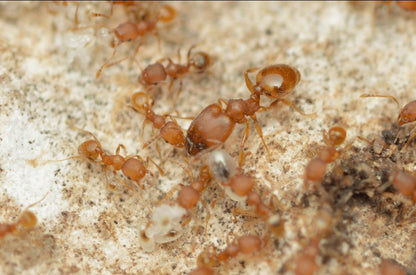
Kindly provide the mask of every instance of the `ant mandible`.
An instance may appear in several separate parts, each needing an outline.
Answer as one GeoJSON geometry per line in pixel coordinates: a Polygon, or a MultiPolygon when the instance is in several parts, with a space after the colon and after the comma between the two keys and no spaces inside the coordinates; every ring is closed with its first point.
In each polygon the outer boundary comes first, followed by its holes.
{"type": "MultiPolygon", "coordinates": [[[[397,99],[393,96],[386,95],[370,94],[364,94],[359,97],[379,97],[392,99],[398,106],[400,110],[397,120],[398,125],[401,126],[411,123],[415,121],[416,121],[416,100],[414,100],[408,103],[401,108],[399,103],[397,99]]],[[[416,136],[416,131],[412,133],[404,146],[401,150],[401,151],[405,150],[410,143],[416,136]]]]}

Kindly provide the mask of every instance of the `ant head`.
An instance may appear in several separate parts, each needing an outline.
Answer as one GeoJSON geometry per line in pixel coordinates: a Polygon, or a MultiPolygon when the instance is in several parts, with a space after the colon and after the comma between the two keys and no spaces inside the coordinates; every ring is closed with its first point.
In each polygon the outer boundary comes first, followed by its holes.
{"type": "Polygon", "coordinates": [[[167,23],[172,21],[176,18],[177,12],[172,6],[168,5],[162,5],[160,8],[160,12],[158,17],[161,22],[167,23]]]}
{"type": "Polygon", "coordinates": [[[414,122],[416,119],[416,100],[414,100],[404,106],[401,111],[398,117],[398,123],[400,126],[409,123],[414,122]]]}
{"type": "Polygon", "coordinates": [[[285,64],[276,64],[264,68],[257,73],[256,78],[256,89],[260,93],[272,98],[278,98],[286,95],[292,91],[299,82],[301,77],[299,71],[295,68],[285,64]]]}
{"type": "Polygon", "coordinates": [[[134,107],[135,108],[138,110],[146,111],[150,109],[154,104],[153,100],[151,99],[149,95],[143,92],[137,92],[133,94],[131,100],[134,107]]]}
{"type": "Polygon", "coordinates": [[[138,31],[137,26],[135,23],[130,22],[126,22],[119,25],[114,29],[114,33],[120,43],[134,40],[136,39],[138,35],[138,31]]]}
{"type": "Polygon", "coordinates": [[[89,159],[94,160],[102,153],[102,149],[100,144],[95,140],[89,140],[84,142],[79,146],[78,150],[80,154],[85,156],[89,159]]]}
{"type": "Polygon", "coordinates": [[[201,73],[202,72],[206,71],[209,66],[210,66],[212,62],[211,58],[207,53],[203,52],[196,52],[192,57],[190,61],[191,66],[195,68],[197,72],[201,73]]]}
{"type": "Polygon", "coordinates": [[[346,136],[346,132],[344,128],[338,126],[330,128],[327,134],[325,130],[324,133],[324,140],[327,145],[335,146],[338,145],[342,144],[345,140],[346,136]]]}
{"type": "Polygon", "coordinates": [[[144,85],[156,85],[160,82],[166,80],[167,76],[167,74],[164,67],[161,63],[157,62],[155,63],[147,66],[140,75],[139,78],[139,82],[144,85]]]}
{"type": "Polygon", "coordinates": [[[23,227],[28,228],[34,228],[37,223],[37,219],[35,215],[32,211],[28,210],[25,210],[22,214],[20,218],[19,217],[19,222],[23,227]]]}

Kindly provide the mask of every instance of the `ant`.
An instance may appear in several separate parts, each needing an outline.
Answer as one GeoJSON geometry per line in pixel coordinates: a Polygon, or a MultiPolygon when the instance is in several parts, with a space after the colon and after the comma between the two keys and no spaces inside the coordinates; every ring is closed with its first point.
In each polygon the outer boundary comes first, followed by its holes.
{"type": "MultiPolygon", "coordinates": [[[[305,168],[304,183],[307,187],[309,184],[309,182],[320,182],[325,175],[328,164],[333,162],[340,157],[341,152],[334,147],[341,144],[345,141],[346,137],[346,132],[344,128],[337,126],[334,127],[330,128],[328,132],[323,129],[323,135],[324,141],[327,146],[320,150],[318,156],[309,161],[305,168]]],[[[349,149],[349,146],[345,147],[349,149]]]]}
{"type": "MultiPolygon", "coordinates": [[[[164,175],[163,170],[148,156],[145,162],[142,157],[138,155],[132,155],[124,157],[120,155],[120,149],[126,150],[125,146],[119,143],[114,155],[106,153],[103,149],[101,144],[93,133],[79,128],[68,122],[72,127],[85,134],[92,136],[93,138],[82,143],[78,148],[79,153],[80,155],[67,158],[59,161],[84,157],[92,161],[100,164],[104,166],[105,175],[108,185],[107,169],[112,168],[114,174],[121,169],[122,174],[134,182],[143,189],[146,188],[140,182],[143,177],[148,173],[153,176],[153,173],[149,170],[146,167],[150,161],[156,166],[161,174],[164,175]]],[[[57,162],[55,161],[47,161],[44,163],[53,162],[57,162]]]]}
{"type": "MultiPolygon", "coordinates": [[[[211,175],[208,166],[203,166],[200,170],[199,176],[197,180],[193,180],[191,184],[186,186],[182,185],[174,205],[163,204],[154,210],[151,220],[147,224],[145,228],[140,233],[140,242],[143,249],[149,251],[154,250],[155,242],[162,243],[172,241],[180,237],[180,231],[179,224],[183,227],[191,221],[190,216],[190,210],[196,206],[201,196],[202,191],[206,189],[211,179],[211,175]]],[[[166,195],[167,196],[176,191],[176,187],[166,195]]],[[[208,215],[206,222],[208,224],[209,215],[208,215]]]]}
{"type": "MultiPolygon", "coordinates": [[[[155,63],[149,65],[142,71],[138,77],[138,82],[148,89],[157,85],[160,83],[165,82],[168,76],[170,77],[169,90],[171,92],[174,82],[179,79],[179,88],[176,94],[176,98],[175,103],[182,90],[183,83],[182,82],[182,78],[186,75],[190,73],[192,68],[195,72],[200,73],[205,72],[210,66],[212,62],[211,57],[207,53],[200,51],[192,55],[192,51],[197,45],[192,45],[189,49],[187,53],[187,60],[186,64],[175,63],[169,58],[165,58],[160,60],[155,63]],[[164,60],[168,60],[168,63],[165,67],[161,62],[164,60]]],[[[180,55],[180,51],[178,48],[178,57],[179,63],[181,58],[180,55]]]]}
{"type": "Polygon", "coordinates": [[[113,54],[111,56],[99,69],[96,74],[96,78],[99,78],[103,69],[112,66],[121,62],[129,57],[126,57],[110,63],[110,59],[111,61],[117,53],[117,49],[122,43],[133,41],[142,36],[142,40],[138,44],[134,52],[134,57],[136,55],[140,47],[145,41],[147,32],[157,36],[160,46],[160,37],[157,31],[157,23],[160,21],[166,23],[172,21],[176,16],[176,10],[168,5],[162,5],[161,10],[165,10],[167,12],[159,12],[155,19],[143,18],[139,19],[141,20],[127,21],[120,24],[114,29],[112,31],[116,37],[117,41],[115,42],[113,54]]]}
{"type": "Polygon", "coordinates": [[[247,255],[260,251],[265,245],[261,238],[255,235],[250,234],[248,235],[244,235],[235,240],[231,243],[229,243],[227,238],[227,246],[223,252],[216,253],[212,251],[204,251],[198,256],[197,263],[197,268],[190,273],[190,275],[213,275],[215,272],[213,267],[217,266],[222,262],[227,262],[231,258],[235,258],[239,253],[247,255]]]}
{"type": "Polygon", "coordinates": [[[159,134],[150,141],[144,144],[143,148],[147,147],[153,142],[160,137],[168,143],[178,148],[183,148],[185,145],[185,137],[183,132],[181,128],[175,120],[171,117],[172,121],[166,121],[165,116],[155,114],[153,110],[151,109],[154,103],[150,98],[148,94],[142,92],[134,93],[131,99],[133,106],[130,106],[134,111],[139,112],[143,112],[146,118],[143,123],[142,130],[142,134],[144,131],[145,123],[149,121],[153,124],[153,127],[159,130],[159,134]]]}
{"type": "Polygon", "coordinates": [[[300,74],[297,69],[285,64],[278,64],[269,66],[259,71],[256,78],[256,86],[248,79],[248,73],[258,69],[256,68],[248,69],[245,73],[246,84],[251,93],[250,97],[246,100],[240,99],[230,99],[232,100],[219,99],[217,103],[212,104],[203,109],[197,117],[193,120],[188,129],[186,140],[186,147],[187,151],[190,155],[194,155],[210,147],[224,143],[231,134],[236,123],[241,124],[245,123],[246,127],[240,145],[240,155],[239,162],[241,166],[244,159],[244,154],[243,150],[249,134],[249,123],[246,117],[249,116],[254,122],[257,132],[270,157],[270,152],[263,136],[262,130],[256,117],[256,113],[264,111],[270,108],[280,101],[291,106],[304,115],[308,115],[301,111],[290,102],[282,97],[290,93],[295,87],[300,79],[300,74]],[[277,99],[267,107],[260,106],[260,96],[263,95],[277,99]],[[226,105],[226,109],[221,106],[222,103],[226,105]],[[276,82],[281,79],[281,84],[276,82]]]}
{"type": "MultiPolygon", "coordinates": [[[[359,97],[379,97],[392,99],[398,106],[400,110],[397,120],[398,125],[401,126],[411,123],[415,121],[416,121],[416,100],[414,100],[408,103],[403,107],[401,108],[399,103],[397,99],[393,96],[386,95],[368,94],[364,94],[359,97]]],[[[416,136],[416,131],[414,131],[410,136],[408,140],[404,146],[400,151],[404,151],[410,143],[416,136]]]]}
{"type": "MultiPolygon", "coordinates": [[[[255,208],[255,215],[261,218],[268,226],[272,234],[276,237],[281,237],[284,232],[284,224],[283,222],[278,214],[273,214],[271,208],[272,200],[269,206],[263,203],[261,197],[254,189],[255,183],[252,178],[244,174],[238,169],[236,167],[230,155],[225,150],[217,150],[212,152],[210,156],[209,165],[212,175],[220,184],[226,188],[225,191],[231,198],[237,201],[245,200],[248,205],[255,208]]],[[[243,210],[236,212],[241,212],[246,214],[250,214],[243,210]]]]}
{"type": "Polygon", "coordinates": [[[29,210],[28,209],[34,206],[44,200],[49,193],[50,192],[48,192],[40,200],[27,206],[22,213],[17,221],[13,223],[7,224],[9,223],[0,223],[0,238],[4,238],[5,236],[9,234],[13,234],[17,232],[19,228],[19,226],[21,226],[26,229],[31,229],[35,227],[37,223],[37,218],[35,214],[31,211],[29,210]]]}

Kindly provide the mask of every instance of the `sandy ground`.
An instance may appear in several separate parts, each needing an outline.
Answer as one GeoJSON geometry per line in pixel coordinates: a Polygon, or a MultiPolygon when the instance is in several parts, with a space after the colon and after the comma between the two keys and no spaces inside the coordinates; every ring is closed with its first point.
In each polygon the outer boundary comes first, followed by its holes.
{"type": "MultiPolygon", "coordinates": [[[[186,274],[196,267],[197,255],[211,244],[224,249],[227,238],[248,233],[267,235],[262,223],[253,218],[233,215],[231,210],[243,206],[224,196],[215,181],[201,197],[209,209],[199,204],[190,223],[177,241],[157,246],[153,252],[144,252],[138,242],[139,229],[147,223],[152,210],[169,190],[180,184],[189,184],[191,180],[178,161],[196,175],[204,160],[189,159],[183,152],[159,141],[165,175],[161,175],[153,165],[148,166],[155,176],[144,177],[145,190],[135,193],[120,185],[121,176],[108,173],[113,189],[107,187],[102,166],[81,159],[38,165],[42,160],[67,158],[78,154],[77,147],[89,137],[69,126],[68,121],[95,134],[105,149],[112,152],[120,142],[125,145],[128,154],[139,154],[162,163],[154,145],[142,150],[142,145],[152,138],[150,124],[141,132],[143,117],[125,106],[133,92],[143,90],[136,80],[141,68],[166,56],[175,58],[179,48],[183,58],[191,45],[212,55],[214,62],[209,74],[186,76],[183,80],[183,89],[175,109],[181,116],[196,116],[202,108],[222,98],[246,98],[249,94],[242,75],[247,68],[286,63],[298,68],[302,77],[295,91],[287,97],[306,113],[316,112],[316,117],[305,117],[283,104],[257,115],[272,156],[269,161],[253,123],[246,147],[248,153],[242,170],[255,178],[258,188],[266,195],[275,194],[283,206],[280,210],[286,226],[284,236],[279,239],[271,238],[259,255],[233,259],[217,268],[218,274],[290,274],[294,258],[316,228],[316,215],[324,208],[330,211],[333,225],[330,235],[321,242],[320,274],[376,274],[381,259],[394,259],[410,274],[416,274],[416,226],[415,207],[392,188],[381,191],[377,187],[387,182],[386,176],[397,168],[415,172],[415,142],[392,162],[384,151],[395,148],[376,148],[354,138],[358,136],[383,138],[382,130],[410,132],[412,125],[399,129],[395,122],[399,111],[394,102],[387,99],[361,99],[360,94],[375,93],[394,95],[402,105],[415,99],[416,61],[416,14],[404,11],[396,7],[372,3],[270,2],[212,2],[172,3],[179,15],[171,24],[159,24],[161,43],[153,36],[148,36],[137,57],[138,63],[126,61],[105,70],[99,79],[94,78],[97,70],[112,53],[109,42],[112,37],[108,30],[123,22],[123,9],[117,6],[111,19],[91,18],[91,12],[109,13],[110,3],[81,3],[78,14],[81,29],[73,30],[76,5],[72,3],[2,3],[0,8],[0,197],[2,222],[14,222],[26,206],[40,199],[49,191],[47,198],[32,208],[39,220],[36,228],[0,239],[0,269],[3,274],[186,274]],[[305,191],[303,183],[304,167],[319,145],[323,145],[322,131],[338,124],[348,130],[347,143],[355,142],[344,157],[331,165],[324,182],[326,194],[305,191]],[[212,215],[205,229],[208,210],[212,215]]],[[[173,111],[167,88],[162,88],[155,96],[155,110],[161,114],[173,111]]],[[[224,147],[236,161],[244,125],[238,125],[224,147]]],[[[128,44],[121,46],[119,58],[132,51],[135,45],[128,44]]],[[[181,125],[185,130],[191,121],[179,119],[181,125]]]]}

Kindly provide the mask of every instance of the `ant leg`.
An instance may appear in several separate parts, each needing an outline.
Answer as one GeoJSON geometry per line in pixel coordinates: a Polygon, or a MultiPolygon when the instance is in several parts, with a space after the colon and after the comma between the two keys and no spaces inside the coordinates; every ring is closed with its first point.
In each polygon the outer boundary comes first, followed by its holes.
{"type": "Polygon", "coordinates": [[[110,15],[108,15],[101,13],[92,13],[91,16],[96,17],[102,17],[109,18],[113,15],[113,11],[114,3],[112,0],[111,3],[110,15]]]}
{"type": "Polygon", "coordinates": [[[146,163],[148,163],[149,160],[156,166],[162,176],[164,176],[164,172],[162,168],[158,165],[148,156],[146,159],[146,163]]]}
{"type": "Polygon", "coordinates": [[[264,146],[267,152],[268,157],[270,160],[270,152],[268,147],[264,139],[261,127],[257,119],[255,114],[251,116],[251,118],[255,124],[256,130],[261,139],[264,146]]]}
{"type": "Polygon", "coordinates": [[[110,60],[115,56],[117,52],[117,47],[121,44],[117,44],[114,49],[113,53],[110,58],[106,60],[106,61],[100,68],[97,72],[96,74],[96,78],[97,80],[100,76],[103,69],[108,65],[110,60]]]}
{"type": "Polygon", "coordinates": [[[119,155],[120,149],[122,148],[123,149],[125,154],[126,154],[126,148],[123,144],[119,144],[117,148],[116,149],[115,154],[118,155],[119,155]]]}
{"type": "Polygon", "coordinates": [[[244,132],[243,135],[242,139],[240,143],[240,147],[239,162],[239,167],[241,167],[244,161],[245,156],[244,153],[244,146],[248,138],[249,134],[249,121],[247,120],[244,122],[246,123],[246,127],[244,132]]]}
{"type": "Polygon", "coordinates": [[[144,144],[142,148],[143,149],[147,148],[149,146],[159,138],[161,137],[161,134],[159,134],[157,135],[149,141],[144,144]]]}
{"type": "Polygon", "coordinates": [[[110,189],[110,190],[114,190],[115,188],[115,186],[114,185],[109,183],[107,172],[107,168],[105,167],[104,166],[104,171],[106,182],[106,187],[110,189]]]}
{"type": "Polygon", "coordinates": [[[49,190],[41,199],[27,206],[22,212],[24,212],[28,210],[30,208],[41,202],[49,195],[49,190]]]}
{"type": "Polygon", "coordinates": [[[74,129],[88,135],[92,136],[96,142],[97,142],[100,147],[101,147],[101,145],[97,138],[96,137],[92,132],[79,128],[73,124],[70,120],[68,120],[66,121],[69,126],[74,129]]]}
{"type": "Polygon", "coordinates": [[[76,4],[77,6],[75,12],[74,18],[75,28],[74,26],[73,30],[77,30],[78,28],[79,23],[78,16],[79,6],[80,4],[78,0],[76,4]]]}
{"type": "Polygon", "coordinates": [[[397,99],[393,96],[386,95],[370,94],[363,94],[359,97],[379,97],[393,99],[391,100],[395,101],[399,108],[400,109],[401,109],[400,105],[397,99]]]}
{"type": "Polygon", "coordinates": [[[283,98],[284,99],[278,99],[281,101],[286,105],[291,107],[296,111],[302,115],[305,116],[315,117],[316,116],[316,112],[307,114],[308,113],[305,113],[298,108],[298,107],[294,105],[294,103],[288,100],[283,98]]]}
{"type": "Polygon", "coordinates": [[[201,203],[207,211],[207,214],[205,223],[205,227],[204,231],[205,235],[205,238],[208,239],[207,233],[208,223],[211,216],[211,214],[206,203],[201,200],[200,199],[201,203]]]}
{"type": "Polygon", "coordinates": [[[193,44],[189,49],[187,53],[187,62],[188,66],[190,65],[191,55],[192,50],[196,47],[196,44],[193,44]]]}
{"type": "Polygon", "coordinates": [[[136,59],[136,57],[142,44],[142,43],[141,39],[135,49],[134,53],[132,57],[132,62],[134,62],[138,64],[139,68],[143,71],[143,70],[140,65],[136,59]]]}
{"type": "Polygon", "coordinates": [[[249,78],[248,74],[252,72],[256,71],[260,68],[251,68],[247,70],[246,70],[244,74],[245,80],[246,85],[248,89],[249,89],[252,94],[256,94],[256,91],[253,84],[249,78]]]}
{"type": "Polygon", "coordinates": [[[402,152],[407,148],[410,143],[416,136],[416,127],[414,132],[413,132],[404,146],[401,150],[400,152],[402,152]]]}
{"type": "Polygon", "coordinates": [[[173,106],[175,107],[179,98],[181,91],[182,91],[183,83],[182,79],[179,79],[179,87],[177,91],[175,93],[173,106]]]}

